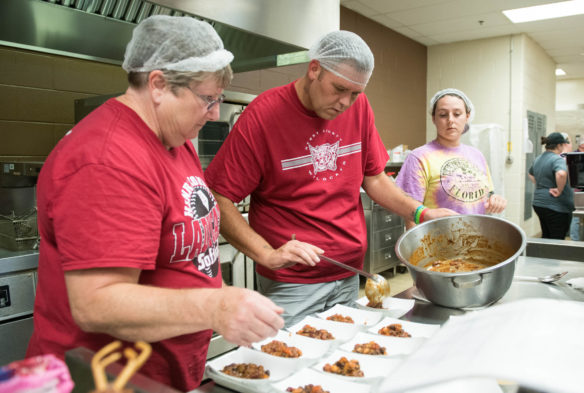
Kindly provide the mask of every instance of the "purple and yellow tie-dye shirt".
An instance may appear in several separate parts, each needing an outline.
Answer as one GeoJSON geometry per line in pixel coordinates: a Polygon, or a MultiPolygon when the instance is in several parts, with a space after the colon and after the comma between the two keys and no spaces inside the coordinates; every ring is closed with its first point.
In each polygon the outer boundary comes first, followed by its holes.
{"type": "Polygon", "coordinates": [[[435,140],[414,150],[408,155],[399,172],[396,182],[399,187],[416,200],[420,201],[429,208],[449,208],[461,214],[485,214],[485,203],[489,192],[493,190],[491,176],[485,159],[482,153],[474,147],[462,144],[454,148],[444,147],[435,140]]]}

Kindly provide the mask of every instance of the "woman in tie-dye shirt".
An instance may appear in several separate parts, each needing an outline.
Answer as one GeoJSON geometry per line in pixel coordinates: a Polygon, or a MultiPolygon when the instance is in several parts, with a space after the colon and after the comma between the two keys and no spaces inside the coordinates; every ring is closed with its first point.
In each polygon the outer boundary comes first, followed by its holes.
{"type": "MultiPolygon", "coordinates": [[[[430,103],[432,120],[437,130],[436,139],[414,150],[409,154],[401,168],[396,181],[398,186],[415,199],[430,208],[448,208],[463,214],[501,213],[506,206],[506,200],[502,196],[494,194],[492,180],[486,160],[477,148],[460,143],[461,135],[468,130],[470,121],[474,116],[474,109],[470,101],[463,92],[455,89],[444,89],[435,94],[430,103]]],[[[409,228],[415,224],[412,220],[405,224],[409,228]]]]}

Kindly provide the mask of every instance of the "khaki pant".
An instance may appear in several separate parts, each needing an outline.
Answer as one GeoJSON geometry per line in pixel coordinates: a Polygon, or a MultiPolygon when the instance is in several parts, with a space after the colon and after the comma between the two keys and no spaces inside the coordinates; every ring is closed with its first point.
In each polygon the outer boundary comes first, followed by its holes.
{"type": "Polygon", "coordinates": [[[358,299],[359,287],[359,278],[357,275],[344,279],[330,282],[311,284],[303,284],[279,282],[267,278],[256,273],[256,279],[258,291],[265,296],[269,298],[276,304],[284,309],[283,317],[287,328],[301,321],[305,316],[325,311],[338,303],[348,304],[358,299]]]}

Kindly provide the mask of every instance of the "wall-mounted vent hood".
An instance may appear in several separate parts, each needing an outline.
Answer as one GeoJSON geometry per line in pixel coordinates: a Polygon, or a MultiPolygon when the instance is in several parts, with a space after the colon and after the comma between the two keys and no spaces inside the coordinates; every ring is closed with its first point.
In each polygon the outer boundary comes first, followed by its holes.
{"type": "Polygon", "coordinates": [[[126,45],[136,24],[148,16],[160,14],[167,15],[191,16],[211,23],[221,37],[227,49],[233,52],[235,57],[232,66],[235,72],[247,71],[307,61],[305,51],[320,35],[339,28],[340,7],[339,0],[158,0],[151,1],[140,0],[1,0],[0,5],[0,45],[10,46],[117,64],[121,64],[126,45]]]}

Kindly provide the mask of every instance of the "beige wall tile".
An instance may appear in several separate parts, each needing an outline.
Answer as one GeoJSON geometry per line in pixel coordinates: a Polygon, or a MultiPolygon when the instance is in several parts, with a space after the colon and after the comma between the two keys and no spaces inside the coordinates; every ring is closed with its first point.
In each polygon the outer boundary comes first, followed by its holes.
{"type": "MultiPolygon", "coordinates": [[[[24,122],[26,131],[15,134],[28,138],[37,137],[35,143],[18,142],[14,132],[8,132],[10,141],[2,144],[0,154],[26,154],[22,151],[48,153],[74,122],[74,99],[95,95],[108,94],[125,91],[127,85],[125,73],[119,66],[23,50],[0,46],[0,66],[3,71],[0,75],[0,121],[24,122]],[[31,131],[30,122],[53,123],[48,133],[45,126],[31,131]],[[37,134],[40,128],[44,130],[41,136],[37,134]]],[[[362,36],[370,46],[376,58],[376,67],[366,92],[376,114],[377,124],[381,137],[388,148],[402,143],[414,146],[424,143],[426,59],[426,47],[341,6],[341,28],[353,31],[362,36]]],[[[236,74],[228,89],[251,94],[258,94],[269,88],[290,82],[305,74],[307,63],[236,74]]],[[[2,128],[3,136],[7,129],[2,128]]]]}
{"type": "Polygon", "coordinates": [[[2,71],[0,74],[0,84],[45,88],[52,88],[53,72],[53,57],[49,55],[45,55],[33,52],[21,50],[0,46],[0,63],[2,71]]]}
{"type": "Polygon", "coordinates": [[[118,65],[106,64],[71,58],[57,58],[54,74],[54,89],[75,92],[81,92],[93,94],[107,94],[120,93],[125,91],[127,86],[126,72],[118,65]]]}
{"type": "Polygon", "coordinates": [[[234,74],[234,77],[229,88],[238,91],[237,89],[241,88],[255,92],[257,94],[261,92],[260,87],[260,71],[248,71],[250,72],[245,72],[234,74]]]}
{"type": "Polygon", "coordinates": [[[13,122],[0,120],[0,155],[7,156],[17,155],[28,156],[46,156],[54,146],[53,125],[48,123],[13,122]]]}
{"type": "Polygon", "coordinates": [[[299,75],[294,77],[287,74],[270,70],[268,70],[261,73],[260,81],[260,85],[261,91],[264,91],[278,86],[285,85],[296,79],[299,75]]]}
{"type": "Polygon", "coordinates": [[[0,85],[0,120],[27,121],[49,122],[62,123],[74,123],[74,99],[89,97],[89,94],[24,87],[0,85]]]}

